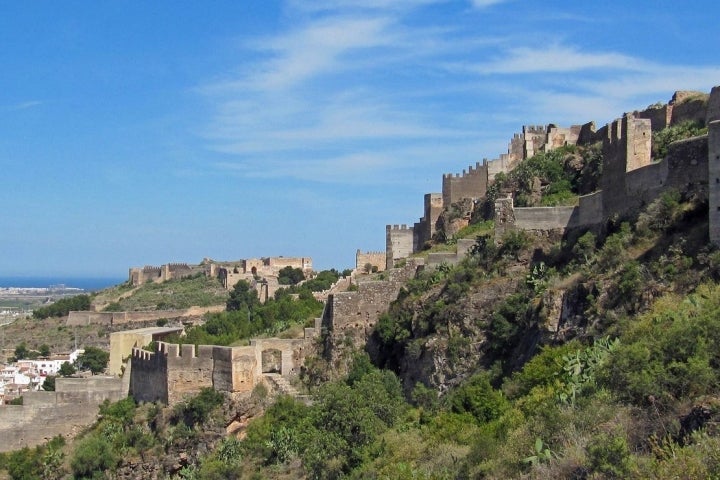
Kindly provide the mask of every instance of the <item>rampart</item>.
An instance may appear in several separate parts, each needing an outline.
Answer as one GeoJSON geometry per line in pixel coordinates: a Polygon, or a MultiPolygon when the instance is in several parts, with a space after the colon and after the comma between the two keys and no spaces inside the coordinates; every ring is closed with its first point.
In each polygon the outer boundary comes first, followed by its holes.
{"type": "Polygon", "coordinates": [[[110,333],[110,352],[108,370],[108,374],[120,376],[123,374],[124,362],[126,358],[130,356],[133,348],[142,347],[149,344],[154,341],[162,341],[172,334],[181,334],[183,331],[183,327],[150,327],[138,329],[110,333]]]}
{"type": "Polygon", "coordinates": [[[418,269],[423,267],[425,260],[416,258],[408,258],[402,267],[389,269],[383,273],[383,280],[368,279],[358,282],[358,291],[340,292],[329,296],[322,318],[322,327],[332,337],[337,340],[343,337],[352,339],[358,345],[364,344],[381,314],[387,311],[390,302],[396,299],[401,287],[411,278],[415,276],[418,269]]]}
{"type": "Polygon", "coordinates": [[[153,402],[157,401],[172,405],[200,392],[201,388],[211,388],[223,392],[245,394],[250,393],[256,385],[263,381],[263,373],[278,373],[284,376],[297,375],[321,323],[318,318],[315,328],[305,328],[303,339],[252,339],[250,345],[233,347],[206,345],[181,345],[157,342],[155,353],[133,347],[130,362],[130,373],[129,392],[138,401],[153,402]]]}
{"type": "Polygon", "coordinates": [[[477,162],[475,167],[471,166],[467,170],[463,170],[462,174],[443,174],[442,185],[442,200],[444,205],[448,207],[454,203],[466,198],[481,198],[486,195],[488,183],[488,172],[487,165],[483,163],[477,162]]]}
{"type": "MultiPolygon", "coordinates": [[[[287,267],[300,268],[308,275],[313,269],[312,259],[308,257],[280,257],[265,257],[257,259],[251,259],[226,262],[215,262],[209,259],[204,259],[203,263],[196,265],[190,265],[183,263],[172,263],[159,266],[147,266],[140,268],[134,267],[129,269],[129,282],[135,286],[153,282],[159,283],[174,279],[186,278],[196,275],[203,274],[208,277],[218,277],[228,279],[230,274],[276,276],[281,269],[287,267]]],[[[233,283],[231,278],[223,283],[227,289],[231,289],[239,278],[233,283]]]]}
{"type": "Polygon", "coordinates": [[[443,264],[450,265],[458,265],[476,243],[476,239],[457,239],[456,252],[437,252],[429,253],[425,262],[425,268],[435,268],[443,264]]]}
{"type": "Polygon", "coordinates": [[[185,278],[199,274],[209,275],[209,269],[207,265],[189,265],[185,263],[170,263],[159,267],[155,266],[146,266],[141,268],[135,267],[129,269],[129,282],[133,285],[140,285],[154,282],[158,283],[176,279],[185,278]]]}
{"type": "Polygon", "coordinates": [[[113,326],[164,319],[169,319],[193,316],[198,316],[207,313],[225,311],[225,305],[218,305],[209,307],[192,307],[187,309],[175,310],[142,311],[112,312],[104,312],[74,311],[70,312],[66,324],[68,326],[103,325],[113,326]]]}
{"type": "Polygon", "coordinates": [[[56,392],[28,392],[23,395],[24,405],[0,405],[0,436],[3,440],[0,444],[0,451],[5,452],[40,445],[58,435],[71,438],[97,419],[99,405],[105,400],[116,401],[126,396],[120,379],[96,376],[89,378],[56,378],[56,392]]]}
{"type": "Polygon", "coordinates": [[[370,265],[372,271],[385,271],[387,262],[387,257],[386,252],[382,251],[370,252],[363,252],[358,249],[356,253],[356,262],[355,267],[356,271],[360,272],[371,273],[366,271],[366,266],[370,265]]]}
{"type": "Polygon", "coordinates": [[[439,193],[429,193],[424,195],[424,215],[418,222],[414,224],[413,231],[413,252],[421,250],[424,244],[432,238],[436,231],[438,220],[444,208],[443,194],[439,193]]]}
{"type": "MultiPolygon", "coordinates": [[[[716,112],[719,119],[713,120],[708,124],[709,167],[708,165],[709,177],[709,233],[710,241],[720,247],[720,109],[716,112]]],[[[713,92],[717,91],[714,88],[713,92]]],[[[718,92],[720,95],[720,88],[718,92]]]]}

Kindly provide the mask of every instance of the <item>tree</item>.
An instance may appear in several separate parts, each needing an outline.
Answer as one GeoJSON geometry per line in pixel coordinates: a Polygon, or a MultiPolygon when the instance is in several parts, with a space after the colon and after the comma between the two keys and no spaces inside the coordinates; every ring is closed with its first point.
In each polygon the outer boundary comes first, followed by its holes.
{"type": "Polygon", "coordinates": [[[109,359],[109,353],[101,349],[94,347],[87,347],[82,355],[80,355],[77,360],[78,367],[81,369],[89,369],[93,375],[104,371],[107,366],[109,359]]]}
{"type": "Polygon", "coordinates": [[[69,362],[65,362],[61,364],[61,365],[58,373],[63,377],[67,377],[75,374],[77,370],[73,364],[69,362]]]}
{"type": "Polygon", "coordinates": [[[47,344],[43,344],[39,347],[38,351],[41,357],[49,357],[51,353],[50,348],[47,344]]]}
{"type": "Polygon", "coordinates": [[[55,383],[56,377],[51,375],[48,375],[45,379],[42,385],[42,389],[45,391],[55,391],[55,383]]]}
{"type": "Polygon", "coordinates": [[[28,357],[29,353],[29,351],[25,342],[23,342],[16,346],[14,353],[16,360],[21,360],[28,357]]]}
{"type": "Polygon", "coordinates": [[[304,280],[305,276],[303,270],[299,268],[295,268],[288,266],[279,271],[278,279],[278,283],[282,285],[294,285],[304,280]]]}
{"type": "Polygon", "coordinates": [[[234,287],[233,291],[231,291],[229,298],[226,304],[227,311],[236,311],[247,310],[251,311],[253,307],[259,303],[256,291],[252,288],[248,282],[240,279],[234,287]]]}

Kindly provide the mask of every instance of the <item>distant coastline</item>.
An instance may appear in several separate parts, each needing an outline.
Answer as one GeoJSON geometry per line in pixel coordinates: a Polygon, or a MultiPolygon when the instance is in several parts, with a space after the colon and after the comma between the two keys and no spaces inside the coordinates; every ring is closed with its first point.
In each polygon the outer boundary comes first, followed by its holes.
{"type": "Polygon", "coordinates": [[[12,287],[25,288],[47,288],[51,286],[64,284],[66,288],[78,288],[87,291],[95,291],[104,289],[125,282],[127,278],[97,277],[78,277],[50,276],[46,277],[14,276],[0,276],[0,288],[8,288],[12,287]]]}

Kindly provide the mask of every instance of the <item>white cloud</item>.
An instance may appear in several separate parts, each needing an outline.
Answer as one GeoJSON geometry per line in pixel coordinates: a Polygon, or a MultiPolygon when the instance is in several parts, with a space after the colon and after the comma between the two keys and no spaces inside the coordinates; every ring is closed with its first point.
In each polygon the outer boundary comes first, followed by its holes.
{"type": "Polygon", "coordinates": [[[270,52],[271,58],[258,65],[252,65],[244,78],[234,84],[239,87],[267,91],[290,88],[330,71],[335,73],[348,67],[340,60],[343,55],[354,51],[393,46],[394,41],[389,19],[385,18],[353,17],[334,17],[313,22],[288,34],[275,38],[266,38],[252,45],[256,50],[270,52]]]}
{"type": "Polygon", "coordinates": [[[472,5],[476,8],[487,8],[487,7],[506,2],[509,0],[471,0],[472,5]]]}
{"type": "Polygon", "coordinates": [[[623,54],[613,53],[589,53],[581,52],[576,48],[559,45],[549,45],[533,47],[520,47],[509,49],[505,57],[490,62],[477,64],[470,67],[475,73],[488,74],[519,74],[549,72],[573,72],[594,69],[607,69],[640,70],[645,62],[623,54]]]}
{"type": "Polygon", "coordinates": [[[7,111],[19,111],[28,109],[36,107],[42,105],[42,102],[34,100],[30,100],[32,101],[27,101],[15,104],[5,106],[0,108],[7,111]]]}

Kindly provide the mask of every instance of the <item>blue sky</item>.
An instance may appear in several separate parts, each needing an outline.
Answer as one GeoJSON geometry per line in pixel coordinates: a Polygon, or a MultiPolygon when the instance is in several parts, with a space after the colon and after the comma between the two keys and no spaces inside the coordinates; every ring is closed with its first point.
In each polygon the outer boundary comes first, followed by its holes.
{"type": "Polygon", "coordinates": [[[720,4],[714,1],[576,2],[501,0],[435,1],[431,0],[143,1],[0,2],[0,275],[126,276],[129,266],[268,256],[312,256],[317,269],[353,266],[355,250],[384,250],[384,225],[415,222],[421,215],[423,193],[441,191],[441,176],[506,151],[509,138],[525,124],[607,122],[629,111],[669,99],[676,89],[708,91],[720,82],[720,4]]]}

